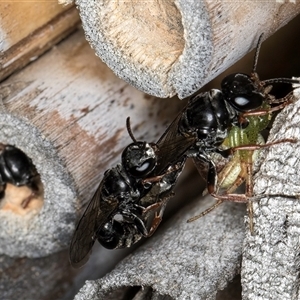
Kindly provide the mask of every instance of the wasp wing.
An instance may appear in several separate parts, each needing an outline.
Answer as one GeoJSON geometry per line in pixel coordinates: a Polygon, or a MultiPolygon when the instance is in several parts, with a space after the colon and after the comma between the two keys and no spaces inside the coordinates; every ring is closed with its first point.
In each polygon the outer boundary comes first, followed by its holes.
{"type": "Polygon", "coordinates": [[[180,125],[182,114],[184,110],[183,109],[177,116],[169,126],[161,137],[156,144],[159,150],[157,167],[155,169],[155,175],[159,175],[163,173],[170,165],[173,165],[183,158],[183,157],[190,148],[196,141],[196,137],[193,135],[183,134],[180,130],[180,125]]]}
{"type": "Polygon", "coordinates": [[[116,210],[117,206],[117,201],[109,203],[102,201],[100,207],[101,193],[104,180],[102,180],[101,184],[100,184],[88,205],[77,226],[71,241],[69,255],[70,262],[73,267],[78,268],[84,265],[88,261],[91,251],[96,239],[95,232],[101,227],[102,227],[112,213],[116,210]]]}

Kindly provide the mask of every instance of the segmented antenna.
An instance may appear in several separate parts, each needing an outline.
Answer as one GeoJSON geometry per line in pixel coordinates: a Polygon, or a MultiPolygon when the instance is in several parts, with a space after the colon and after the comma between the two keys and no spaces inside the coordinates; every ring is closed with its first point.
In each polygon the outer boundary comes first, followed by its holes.
{"type": "MultiPolygon", "coordinates": [[[[271,79],[263,80],[261,82],[265,85],[276,83],[285,83],[287,84],[300,83],[300,80],[288,78],[275,78],[271,79]]],[[[262,42],[262,40],[264,33],[262,33],[259,37],[255,53],[253,66],[252,73],[256,73],[256,69],[258,61],[258,58],[262,42]]]]}
{"type": "Polygon", "coordinates": [[[126,125],[129,136],[130,136],[134,143],[137,143],[137,141],[134,136],[131,129],[130,121],[130,117],[127,117],[126,121],[126,125]]]}
{"type": "Polygon", "coordinates": [[[262,33],[259,37],[258,42],[256,48],[254,59],[252,72],[255,73],[256,73],[256,70],[258,59],[259,54],[262,42],[262,40],[264,33],[262,33]]]}
{"type": "Polygon", "coordinates": [[[276,78],[272,79],[264,80],[262,81],[264,84],[279,83],[284,83],[289,84],[300,83],[300,80],[288,78],[276,78]]]}

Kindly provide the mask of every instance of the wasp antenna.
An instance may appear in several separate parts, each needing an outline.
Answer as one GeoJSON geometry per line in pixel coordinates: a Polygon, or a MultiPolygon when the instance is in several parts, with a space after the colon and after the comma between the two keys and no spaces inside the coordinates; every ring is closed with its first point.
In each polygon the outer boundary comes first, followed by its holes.
{"type": "Polygon", "coordinates": [[[137,141],[134,136],[131,129],[130,121],[130,117],[127,117],[126,121],[126,125],[129,136],[130,136],[134,143],[137,143],[137,141]]]}
{"type": "Polygon", "coordinates": [[[262,40],[264,33],[262,33],[259,37],[256,48],[254,59],[253,67],[252,72],[255,73],[256,71],[256,70],[258,59],[259,54],[262,42],[262,40]]]}
{"type": "Polygon", "coordinates": [[[270,79],[261,81],[264,85],[268,84],[277,83],[294,84],[299,84],[300,82],[300,80],[296,79],[288,78],[273,78],[275,79],[270,79]]]}

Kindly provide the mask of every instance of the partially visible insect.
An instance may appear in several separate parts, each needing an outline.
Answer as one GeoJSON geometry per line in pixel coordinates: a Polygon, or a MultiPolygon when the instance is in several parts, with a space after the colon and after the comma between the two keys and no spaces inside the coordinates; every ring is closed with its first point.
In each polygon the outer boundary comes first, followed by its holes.
{"type": "MultiPolygon", "coordinates": [[[[253,232],[252,213],[252,202],[248,200],[253,196],[253,178],[252,180],[253,169],[252,164],[255,159],[255,155],[254,151],[266,147],[285,142],[296,142],[296,139],[285,139],[266,144],[264,144],[264,139],[260,133],[269,125],[273,112],[280,110],[296,100],[292,92],[279,99],[270,94],[272,88],[274,83],[284,83],[288,84],[299,83],[299,80],[284,78],[277,78],[261,81],[256,72],[257,61],[262,39],[262,34],[258,42],[254,60],[253,70],[250,76],[246,74],[240,73],[232,74],[224,78],[221,84],[222,95],[224,100],[235,110],[235,116],[232,120],[232,125],[221,145],[215,151],[226,157],[230,156],[230,160],[219,174],[217,180],[216,167],[210,167],[210,178],[216,178],[211,182],[208,178],[208,191],[212,196],[218,200],[216,204],[188,221],[193,221],[209,212],[225,201],[246,202],[248,206],[250,221],[250,231],[253,232]],[[246,183],[245,194],[231,194],[244,182],[246,183]],[[226,189],[223,193],[219,195],[219,189],[226,189]]],[[[196,159],[196,164],[200,173],[202,167],[200,161],[196,159]]]]}
{"type": "Polygon", "coordinates": [[[97,239],[105,248],[118,248],[129,247],[142,238],[150,236],[158,226],[169,198],[173,196],[173,190],[187,158],[191,157],[200,173],[207,169],[206,179],[208,192],[218,200],[216,205],[204,212],[200,216],[205,214],[224,201],[247,202],[252,193],[252,169],[253,151],[265,147],[284,142],[295,142],[287,139],[263,145],[259,144],[260,133],[269,123],[271,114],[275,111],[279,110],[295,100],[290,94],[281,99],[275,99],[270,93],[272,83],[281,82],[292,84],[299,81],[283,78],[260,81],[255,71],[261,39],[258,43],[253,70],[251,76],[239,73],[230,75],[223,79],[221,90],[213,89],[207,92],[201,93],[191,98],[185,108],[181,111],[156,143],[139,142],[133,137],[128,118],[127,129],[134,143],[126,147],[122,154],[122,163],[107,171],[78,224],[72,239],[70,247],[70,261],[73,266],[78,267],[84,264],[88,259],[93,245],[97,239]],[[218,183],[217,169],[211,156],[214,152],[230,159],[224,170],[224,175],[218,183]],[[232,174],[237,165],[242,170],[226,186],[224,178],[232,174]],[[240,184],[246,180],[246,194],[231,194],[240,184]],[[218,193],[221,187],[225,187],[225,194],[218,193]]]}
{"type": "Polygon", "coordinates": [[[40,178],[31,160],[24,152],[17,148],[11,145],[7,145],[0,143],[0,198],[2,199],[5,195],[6,184],[11,184],[19,187],[22,186],[26,186],[32,190],[32,194],[23,200],[21,204],[22,208],[26,208],[31,199],[39,192],[40,186],[40,178]]]}

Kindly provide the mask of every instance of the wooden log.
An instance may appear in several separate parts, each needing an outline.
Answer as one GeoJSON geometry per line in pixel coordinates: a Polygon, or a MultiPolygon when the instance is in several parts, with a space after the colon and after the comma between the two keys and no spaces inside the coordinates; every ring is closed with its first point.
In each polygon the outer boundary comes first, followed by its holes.
{"type": "Polygon", "coordinates": [[[20,69],[30,62],[34,60],[73,31],[74,31],[79,24],[80,19],[76,8],[72,5],[66,6],[62,6],[54,2],[11,2],[0,2],[0,81],[6,78],[16,70],[20,69]]]}
{"type": "Polygon", "coordinates": [[[143,94],[116,77],[93,53],[85,39],[81,30],[21,71],[11,76],[2,85],[2,100],[0,124],[0,142],[13,145],[24,152],[32,161],[41,177],[44,188],[44,205],[40,211],[32,211],[22,215],[6,210],[0,210],[0,253],[15,256],[40,257],[66,248],[73,232],[77,213],[91,197],[99,183],[105,170],[120,160],[120,151],[132,141],[126,131],[125,121],[127,116],[131,116],[132,128],[136,137],[154,141],[161,135],[164,129],[184,103],[176,103],[172,100],[164,101],[143,94]]]}
{"type": "Polygon", "coordinates": [[[140,2],[134,1],[94,1],[76,0],[87,39],[97,54],[118,76],[144,92],[161,97],[169,97],[176,94],[181,98],[189,96],[227,68],[256,46],[259,34],[265,33],[265,38],[287,23],[300,12],[300,3],[281,3],[277,1],[267,2],[247,1],[194,1],[177,0],[140,2]]]}

